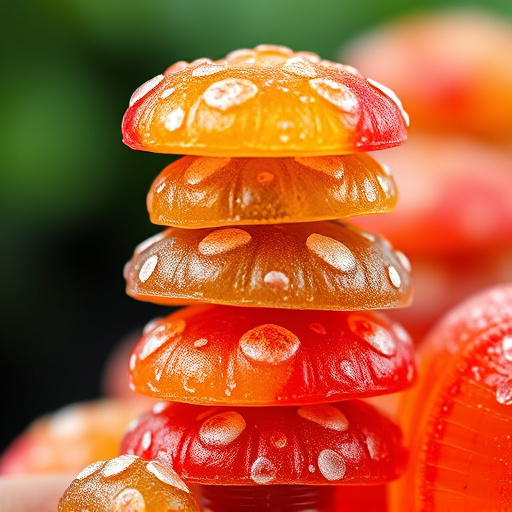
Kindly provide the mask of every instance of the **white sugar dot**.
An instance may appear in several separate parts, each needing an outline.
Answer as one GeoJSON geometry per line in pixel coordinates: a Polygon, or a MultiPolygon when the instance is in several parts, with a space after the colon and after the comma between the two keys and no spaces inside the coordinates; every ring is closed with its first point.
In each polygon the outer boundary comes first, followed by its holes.
{"type": "Polygon", "coordinates": [[[146,465],[146,469],[156,477],[160,481],[171,486],[176,487],[190,494],[190,491],[185,484],[179,477],[172,469],[163,467],[162,465],[155,461],[151,461],[146,465]]]}
{"type": "Polygon", "coordinates": [[[135,462],[139,458],[134,455],[123,455],[118,457],[107,462],[102,471],[103,477],[110,477],[119,474],[125,470],[135,462]]]}
{"type": "Polygon", "coordinates": [[[387,270],[389,278],[392,284],[395,288],[399,288],[401,284],[401,279],[397,271],[394,267],[390,265],[387,270]]]}
{"type": "Polygon", "coordinates": [[[89,476],[99,470],[99,468],[106,462],[104,461],[99,461],[94,463],[93,463],[84,468],[76,477],[76,479],[81,480],[89,476]]]}
{"type": "Polygon", "coordinates": [[[153,255],[148,258],[144,263],[141,268],[139,272],[139,278],[142,283],[144,283],[147,281],[154,271],[158,261],[158,255],[153,255]]]}

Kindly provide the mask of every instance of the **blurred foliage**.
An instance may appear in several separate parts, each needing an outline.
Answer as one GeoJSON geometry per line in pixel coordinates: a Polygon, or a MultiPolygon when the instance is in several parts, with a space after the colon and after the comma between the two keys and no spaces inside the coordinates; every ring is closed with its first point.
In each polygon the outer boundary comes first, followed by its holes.
{"type": "Polygon", "coordinates": [[[237,47],[250,47],[263,42],[288,45],[296,50],[311,50],[333,60],[340,46],[347,40],[388,19],[417,10],[457,6],[479,6],[506,16],[512,16],[511,0],[482,0],[478,2],[439,0],[361,0],[354,2],[335,0],[153,0],[134,2],[123,0],[59,0],[14,2],[3,0],[0,14],[2,79],[0,83],[1,126],[0,185],[2,296],[2,350],[0,384],[6,408],[0,439],[0,448],[33,417],[72,400],[87,398],[98,393],[99,374],[108,350],[126,333],[163,310],[147,305],[139,304],[124,297],[121,269],[136,243],[159,229],[149,224],[143,201],[152,179],[174,157],[133,152],[122,146],[119,125],[130,94],[136,87],[177,60],[191,60],[204,56],[218,58],[237,47]]]}

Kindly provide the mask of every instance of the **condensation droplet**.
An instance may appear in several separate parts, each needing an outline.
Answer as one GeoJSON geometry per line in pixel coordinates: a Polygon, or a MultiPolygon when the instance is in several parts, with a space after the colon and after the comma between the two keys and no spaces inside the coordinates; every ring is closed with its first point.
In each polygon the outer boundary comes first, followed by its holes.
{"type": "Polygon", "coordinates": [[[274,480],[276,476],[277,472],[276,468],[271,461],[264,457],[259,457],[253,464],[251,468],[251,478],[255,483],[260,484],[266,484],[274,480]]]}
{"type": "Polygon", "coordinates": [[[508,335],[510,336],[505,336],[502,341],[502,348],[505,359],[512,362],[512,336],[508,335]]]}
{"type": "Polygon", "coordinates": [[[173,86],[172,88],[166,89],[161,93],[160,97],[161,99],[165,99],[169,97],[175,92],[175,88],[173,86]]]}
{"type": "Polygon", "coordinates": [[[110,477],[119,474],[124,471],[134,463],[138,458],[137,456],[133,455],[122,455],[107,462],[102,471],[103,477],[110,477]]]}
{"type": "Polygon", "coordinates": [[[164,125],[167,130],[171,131],[175,131],[181,127],[185,117],[185,112],[180,106],[169,113],[165,118],[164,125]]]}
{"type": "Polygon", "coordinates": [[[281,45],[265,44],[260,44],[253,49],[259,53],[273,53],[286,56],[293,54],[293,51],[289,48],[285,46],[281,45]]]}
{"type": "Polygon", "coordinates": [[[242,352],[248,359],[260,363],[275,365],[285,362],[292,358],[296,353],[300,346],[300,341],[296,335],[283,327],[272,324],[264,324],[248,331],[240,338],[239,345],[242,352]]]}
{"type": "Polygon", "coordinates": [[[377,198],[377,191],[373,184],[372,184],[368,178],[365,178],[363,182],[363,186],[364,192],[366,197],[369,202],[374,202],[377,198]]]}
{"type": "Polygon", "coordinates": [[[179,320],[163,324],[159,326],[150,333],[145,340],[142,348],[139,354],[139,358],[143,360],[156,351],[171,338],[182,333],[186,326],[185,320],[179,318],[179,320]]]}
{"type": "Polygon", "coordinates": [[[407,272],[411,272],[411,265],[409,260],[405,254],[403,252],[399,251],[395,251],[395,255],[399,261],[401,265],[407,272]]]}
{"type": "Polygon", "coordinates": [[[308,78],[316,78],[317,74],[312,64],[307,60],[303,57],[297,56],[288,59],[285,63],[283,67],[285,71],[301,77],[308,78]]]}
{"type": "Polygon", "coordinates": [[[395,92],[388,87],[373,80],[368,77],[367,81],[376,88],[380,90],[383,94],[390,98],[398,107],[405,121],[407,126],[409,126],[409,117],[407,113],[404,109],[402,104],[395,92]]]}
{"type": "Polygon", "coordinates": [[[195,185],[200,183],[204,180],[220,170],[228,164],[231,160],[230,158],[214,157],[204,157],[195,159],[187,169],[184,176],[185,180],[191,185],[195,185]]]}
{"type": "Polygon", "coordinates": [[[314,465],[310,465],[309,464],[308,469],[310,473],[314,473],[316,470],[316,469],[314,465]]]}
{"type": "Polygon", "coordinates": [[[496,395],[496,399],[499,403],[507,405],[512,405],[512,379],[503,379],[497,384],[496,395]]]}
{"type": "Polygon", "coordinates": [[[371,321],[363,315],[353,314],[348,318],[348,324],[351,331],[357,336],[362,338],[373,347],[376,351],[385,356],[393,356],[396,352],[396,343],[391,333],[384,327],[376,323],[371,321]]]}
{"type": "Polygon", "coordinates": [[[326,328],[321,324],[319,323],[313,323],[309,325],[309,328],[314,332],[318,334],[325,335],[327,332],[326,328]]]}
{"type": "Polygon", "coordinates": [[[401,284],[401,280],[400,276],[397,271],[394,267],[390,265],[387,268],[388,275],[390,280],[392,284],[395,288],[399,288],[401,284]]]}
{"type": "Polygon", "coordinates": [[[84,479],[99,470],[99,468],[106,462],[104,461],[98,461],[87,466],[74,478],[80,480],[84,479]]]}
{"type": "Polygon", "coordinates": [[[137,357],[135,353],[132,353],[130,357],[129,364],[129,368],[132,372],[134,370],[136,365],[136,361],[137,357]]]}
{"type": "Polygon", "coordinates": [[[381,453],[379,449],[379,444],[377,440],[375,439],[373,435],[368,435],[365,440],[368,450],[371,459],[375,460],[379,460],[381,457],[380,458],[381,453]]]}
{"type": "Polygon", "coordinates": [[[163,74],[160,74],[141,85],[132,95],[129,102],[129,106],[132,106],[140,99],[153,89],[163,80],[164,76],[163,74]]]}
{"type": "Polygon", "coordinates": [[[311,86],[319,95],[345,112],[353,114],[357,111],[359,104],[357,97],[354,94],[348,87],[343,84],[338,83],[330,79],[318,78],[320,79],[313,79],[309,82],[311,86]]]}
{"type": "Polygon", "coordinates": [[[146,465],[146,469],[162,482],[171,486],[176,487],[190,494],[190,491],[185,484],[174,471],[170,468],[166,468],[162,466],[162,465],[155,461],[151,461],[146,465]]]}
{"type": "Polygon", "coordinates": [[[192,76],[197,77],[209,76],[225,70],[227,65],[220,65],[211,63],[213,64],[207,64],[197,67],[192,70],[192,76]]]}
{"type": "Polygon", "coordinates": [[[325,478],[330,481],[335,481],[343,479],[346,471],[346,464],[344,459],[341,455],[334,451],[326,448],[325,450],[321,451],[318,458],[318,466],[320,471],[325,478]]]}
{"type": "Polygon", "coordinates": [[[140,492],[138,490],[131,488],[125,488],[120,494],[116,496],[113,506],[113,512],[146,512],[146,507],[144,499],[140,492]]]}
{"type": "Polygon", "coordinates": [[[170,404],[169,402],[161,401],[162,402],[158,402],[153,406],[152,411],[155,414],[159,414],[161,413],[168,408],[170,404]]]}
{"type": "Polygon", "coordinates": [[[389,191],[389,186],[386,180],[380,176],[378,174],[377,176],[377,180],[383,191],[386,193],[389,191]]]}
{"type": "Polygon", "coordinates": [[[412,344],[412,340],[409,334],[400,324],[396,323],[393,326],[393,330],[399,339],[405,343],[410,344],[412,344]]]}
{"type": "Polygon", "coordinates": [[[289,278],[283,273],[279,271],[269,271],[264,277],[264,283],[268,285],[272,288],[282,290],[287,290],[289,287],[289,278]]]}
{"type": "Polygon", "coordinates": [[[338,409],[332,405],[324,404],[320,404],[316,405],[301,406],[298,410],[298,415],[303,418],[318,424],[325,428],[337,431],[345,431],[348,427],[348,421],[345,415],[338,409]]]}
{"type": "Polygon", "coordinates": [[[250,234],[242,229],[234,228],[222,228],[210,232],[199,244],[198,249],[201,254],[210,256],[224,253],[248,244],[252,238],[250,234]]]}
{"type": "Polygon", "coordinates": [[[351,251],[341,242],[329,237],[314,233],[307,238],[306,244],[309,250],[322,259],[328,264],[337,269],[343,272],[347,272],[353,270],[356,265],[356,260],[351,251]]]}
{"type": "Polygon", "coordinates": [[[154,271],[158,261],[158,255],[152,255],[146,260],[140,269],[139,274],[139,278],[142,283],[144,283],[147,281],[154,271]]]}
{"type": "Polygon", "coordinates": [[[224,111],[230,108],[240,105],[252,98],[257,94],[258,90],[257,86],[249,80],[234,78],[230,78],[214,83],[204,92],[203,97],[208,106],[224,111]]]}
{"type": "Polygon", "coordinates": [[[142,451],[143,450],[145,451],[149,449],[152,443],[152,435],[151,431],[147,431],[143,434],[141,442],[142,451]]]}
{"type": "Polygon", "coordinates": [[[200,348],[205,346],[208,344],[208,340],[206,338],[202,338],[197,340],[193,344],[195,348],[200,348]]]}
{"type": "Polygon", "coordinates": [[[246,423],[243,417],[238,413],[234,411],[228,411],[210,417],[204,421],[199,430],[199,437],[203,444],[213,446],[227,446],[236,440],[246,428],[246,423]]]}

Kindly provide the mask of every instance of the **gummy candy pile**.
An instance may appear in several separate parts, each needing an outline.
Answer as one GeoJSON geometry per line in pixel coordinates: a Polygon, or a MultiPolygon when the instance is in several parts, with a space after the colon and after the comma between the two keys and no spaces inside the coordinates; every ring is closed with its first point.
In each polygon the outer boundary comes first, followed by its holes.
{"type": "Polygon", "coordinates": [[[204,511],[248,510],[261,496],[277,510],[343,510],[335,502],[358,492],[361,499],[373,493],[383,499],[384,485],[402,473],[406,457],[399,428],[361,398],[395,392],[411,387],[416,375],[411,339],[400,325],[374,310],[406,306],[411,297],[409,260],[382,238],[339,218],[390,211],[396,203],[396,188],[389,170],[363,152],[395,147],[406,139],[407,116],[391,90],[361,75],[355,68],[323,60],[311,53],[264,45],[231,53],[218,62],[203,58],[191,63],[179,62],[141,86],[133,95],[123,121],[124,142],[134,149],[187,155],[166,167],[153,183],[147,201],[151,220],[168,228],[139,245],[125,269],[128,295],[163,305],[191,305],[149,324],[130,357],[131,389],[162,400],[128,427],[120,457],[88,466],[78,476],[60,501],[59,512],[79,510],[129,512],[200,510],[186,483],[196,485],[204,511]]]}

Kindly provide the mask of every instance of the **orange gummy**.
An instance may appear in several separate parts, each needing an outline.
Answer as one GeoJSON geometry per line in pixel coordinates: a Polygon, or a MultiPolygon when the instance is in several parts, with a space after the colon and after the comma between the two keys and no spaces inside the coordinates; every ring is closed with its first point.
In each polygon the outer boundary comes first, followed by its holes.
{"type": "Polygon", "coordinates": [[[126,424],[147,407],[147,403],[133,400],[104,399],[91,402],[79,403],[67,406],[52,414],[44,416],[36,421],[16,439],[0,459],[0,474],[18,474],[52,472],[77,471],[96,460],[113,457],[118,454],[119,443],[124,433],[126,424]]]}
{"type": "Polygon", "coordinates": [[[303,222],[339,218],[372,213],[383,213],[394,208],[397,196],[395,184],[388,170],[365,153],[341,156],[282,158],[244,158],[184,157],[168,166],[155,180],[148,195],[147,202],[151,220],[155,224],[170,225],[185,228],[198,228],[231,225],[303,222]]]}
{"type": "Polygon", "coordinates": [[[96,512],[200,512],[196,502],[186,485],[172,469],[155,461],[147,461],[133,455],[123,455],[114,459],[93,463],[82,470],[66,491],[59,503],[59,512],[75,512],[79,511],[96,512]]]}
{"type": "Polygon", "coordinates": [[[452,311],[427,338],[422,346],[420,373],[424,378],[417,387],[407,395],[402,405],[403,426],[411,445],[409,470],[394,490],[394,505],[391,510],[407,512],[414,510],[429,512],[448,510],[470,512],[499,512],[512,509],[512,440],[511,435],[512,411],[512,283],[489,289],[470,299],[452,311]]]}
{"type": "Polygon", "coordinates": [[[207,156],[311,156],[341,154],[382,149],[400,144],[406,137],[406,115],[394,93],[376,82],[366,79],[353,67],[322,60],[313,53],[303,52],[294,53],[287,47],[262,45],[255,48],[234,51],[221,60],[199,59],[190,64],[179,62],[141,86],[133,95],[123,121],[123,141],[132,148],[155,152],[193,154],[207,156]]]}
{"type": "Polygon", "coordinates": [[[188,230],[170,228],[140,244],[126,268],[127,293],[136,299],[171,305],[191,303],[197,301],[231,305],[279,308],[341,310],[358,310],[406,306],[411,298],[411,291],[408,260],[402,253],[394,251],[389,242],[348,223],[323,221],[311,223],[188,230]]]}
{"type": "Polygon", "coordinates": [[[161,399],[199,404],[236,405],[248,406],[309,404],[331,402],[400,391],[411,386],[415,373],[412,342],[400,325],[375,312],[359,312],[305,311],[259,308],[241,308],[213,305],[203,305],[186,308],[148,324],[130,359],[130,378],[133,391],[161,399]]]}

